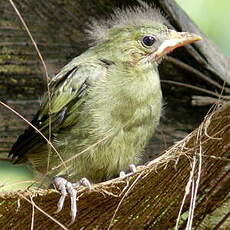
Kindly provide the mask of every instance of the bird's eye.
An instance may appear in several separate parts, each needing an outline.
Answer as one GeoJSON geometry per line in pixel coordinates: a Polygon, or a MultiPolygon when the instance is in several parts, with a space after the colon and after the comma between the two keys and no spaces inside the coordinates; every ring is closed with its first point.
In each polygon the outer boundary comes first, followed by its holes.
{"type": "Polygon", "coordinates": [[[154,36],[148,35],[149,36],[144,36],[142,40],[143,45],[147,47],[149,47],[153,45],[155,43],[156,39],[154,36]]]}

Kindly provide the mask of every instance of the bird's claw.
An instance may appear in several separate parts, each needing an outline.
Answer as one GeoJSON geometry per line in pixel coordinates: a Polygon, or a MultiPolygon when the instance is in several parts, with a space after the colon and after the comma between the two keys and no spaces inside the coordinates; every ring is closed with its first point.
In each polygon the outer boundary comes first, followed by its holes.
{"type": "Polygon", "coordinates": [[[92,187],[92,186],[88,180],[89,179],[83,178],[78,182],[74,183],[72,183],[68,181],[64,178],[60,177],[56,177],[53,183],[56,189],[60,191],[61,195],[61,196],[58,202],[57,207],[58,207],[55,213],[59,213],[63,208],[65,199],[68,194],[70,196],[71,204],[71,209],[70,213],[71,219],[71,223],[69,224],[73,224],[76,218],[77,210],[77,192],[75,188],[80,187],[78,186],[82,185],[89,188],[91,191],[92,187]]]}
{"type": "MultiPolygon", "coordinates": [[[[130,164],[129,166],[129,170],[131,173],[135,173],[136,171],[136,166],[134,164],[130,164]]],[[[119,177],[122,177],[120,178],[125,177],[126,173],[123,171],[121,171],[119,175],[119,177]]]]}
{"type": "Polygon", "coordinates": [[[81,179],[77,182],[72,184],[74,187],[78,187],[82,185],[83,186],[89,188],[90,192],[92,190],[92,186],[88,179],[87,178],[83,178],[81,179]]]}

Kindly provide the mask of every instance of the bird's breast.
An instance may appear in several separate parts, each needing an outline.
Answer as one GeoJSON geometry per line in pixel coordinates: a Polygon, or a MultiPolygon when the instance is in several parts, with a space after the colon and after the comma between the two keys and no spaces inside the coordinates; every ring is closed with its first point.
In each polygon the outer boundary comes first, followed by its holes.
{"type": "Polygon", "coordinates": [[[104,137],[104,133],[115,133],[119,130],[127,131],[134,130],[138,130],[137,127],[152,126],[159,121],[161,108],[162,95],[158,73],[154,71],[147,71],[146,74],[139,76],[125,76],[115,77],[111,75],[96,84],[90,93],[89,98],[90,98],[86,105],[92,120],[92,129],[94,129],[104,137]]]}
{"type": "Polygon", "coordinates": [[[92,87],[89,93],[89,98],[85,104],[84,112],[82,113],[83,127],[87,127],[87,143],[85,147],[92,146],[91,150],[88,153],[88,159],[91,170],[87,169],[81,174],[89,173],[88,177],[95,181],[99,181],[103,177],[108,178],[113,175],[118,174],[120,170],[126,170],[130,164],[137,163],[144,147],[146,143],[153,133],[159,121],[161,109],[161,90],[158,76],[153,76],[149,75],[144,79],[122,80],[118,81],[105,79],[92,87]],[[152,77],[156,77],[155,81],[152,77]]]}

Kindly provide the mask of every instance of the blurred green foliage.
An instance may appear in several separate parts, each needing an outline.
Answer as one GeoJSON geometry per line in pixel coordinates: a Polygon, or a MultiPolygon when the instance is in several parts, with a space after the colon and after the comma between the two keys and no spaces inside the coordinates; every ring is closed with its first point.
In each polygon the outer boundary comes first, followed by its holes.
{"type": "MultiPolygon", "coordinates": [[[[230,56],[230,44],[229,40],[230,36],[230,0],[189,0],[175,0],[187,13],[206,35],[216,43],[225,54],[230,56]]],[[[31,180],[33,177],[31,171],[25,167],[21,166],[14,166],[8,163],[4,162],[0,162],[0,186],[5,185],[4,187],[0,187],[0,191],[5,190],[12,190],[25,188],[26,184],[18,181],[22,181],[31,180]]]]}
{"type": "Polygon", "coordinates": [[[212,40],[217,44],[222,52],[229,56],[230,56],[230,1],[228,0],[190,0],[175,0],[186,12],[192,19],[200,28],[202,32],[203,32],[212,40]]]}
{"type": "Polygon", "coordinates": [[[7,162],[1,162],[0,160],[0,192],[3,191],[10,191],[22,189],[32,184],[31,181],[33,180],[33,176],[30,168],[20,165],[12,165],[11,163],[7,162]]]}

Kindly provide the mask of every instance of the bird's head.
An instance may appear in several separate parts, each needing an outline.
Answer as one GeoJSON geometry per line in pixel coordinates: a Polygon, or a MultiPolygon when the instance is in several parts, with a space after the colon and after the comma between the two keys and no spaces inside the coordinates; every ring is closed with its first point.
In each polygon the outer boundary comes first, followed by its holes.
{"type": "Polygon", "coordinates": [[[102,54],[103,49],[109,57],[114,61],[120,61],[127,62],[133,65],[148,63],[157,63],[168,53],[174,50],[175,48],[180,47],[201,39],[201,37],[195,34],[187,32],[177,32],[168,28],[166,19],[154,8],[148,6],[144,6],[133,9],[119,10],[115,11],[111,19],[106,21],[95,22],[92,26],[90,32],[97,47],[102,54]]]}

